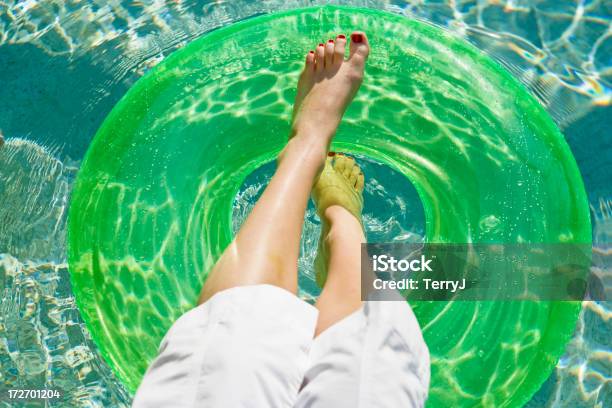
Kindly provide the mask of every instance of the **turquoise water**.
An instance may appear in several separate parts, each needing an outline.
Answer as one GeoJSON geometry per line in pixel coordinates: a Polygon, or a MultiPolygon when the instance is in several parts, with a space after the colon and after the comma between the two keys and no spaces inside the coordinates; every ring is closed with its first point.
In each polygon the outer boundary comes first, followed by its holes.
{"type": "MultiPolygon", "coordinates": [[[[101,120],[135,80],[174,49],[202,33],[252,15],[304,4],[300,2],[230,2],[200,3],[182,2],[162,7],[137,3],[97,2],[81,3],[41,2],[0,3],[0,127],[8,141],[0,155],[0,279],[3,285],[0,320],[0,388],[58,387],[65,391],[64,400],[51,405],[64,406],[121,406],[129,403],[129,396],[116,381],[94,347],[74,305],[65,263],[65,217],[71,186],[82,157],[101,120]]],[[[610,13],[602,1],[579,6],[569,2],[538,2],[536,6],[515,2],[460,2],[454,8],[443,2],[425,2],[417,7],[400,2],[366,2],[371,6],[425,18],[460,34],[503,63],[540,98],[563,131],[582,171],[592,208],[597,273],[609,278],[609,260],[602,250],[609,247],[611,235],[610,181],[610,40],[603,35],[609,27],[610,13]]],[[[585,302],[576,334],[552,376],[528,406],[610,406],[610,305],[603,302],[585,302]]],[[[370,229],[389,239],[420,239],[423,227],[417,199],[395,184],[391,174],[383,174],[377,179],[381,188],[369,193],[389,201],[388,217],[376,217],[375,210],[368,221],[370,229]],[[397,216],[407,208],[415,208],[404,217],[397,216]]],[[[235,223],[239,223],[264,183],[267,169],[259,170],[235,200],[235,223]]],[[[311,215],[307,224],[301,265],[306,277],[318,220],[311,215]]],[[[377,164],[367,163],[367,174],[375,173],[377,164]]]]}

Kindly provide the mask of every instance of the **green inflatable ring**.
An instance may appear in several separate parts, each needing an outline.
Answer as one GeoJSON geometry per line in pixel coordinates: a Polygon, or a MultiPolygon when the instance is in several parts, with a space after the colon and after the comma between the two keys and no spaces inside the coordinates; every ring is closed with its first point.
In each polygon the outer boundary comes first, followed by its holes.
{"type": "MultiPolygon", "coordinates": [[[[318,42],[355,29],[366,29],[373,47],[363,87],[348,110],[332,149],[368,156],[401,172],[415,185],[425,208],[427,241],[432,242],[571,242],[590,243],[591,233],[587,199],[577,166],[565,141],[545,111],[515,78],[471,45],[430,24],[375,10],[324,6],[256,17],[209,33],[168,57],[138,81],[110,113],[92,142],[77,179],[69,215],[69,261],[73,287],[80,310],[101,353],[128,388],[135,391],[149,362],[155,357],[160,340],[174,320],[193,306],[208,271],[231,239],[231,208],[233,199],[246,175],[273,159],[286,142],[294,90],[305,52],[318,42]]],[[[429,406],[522,406],[548,377],[572,335],[580,307],[579,302],[414,302],[413,306],[432,354],[432,374],[429,406]]]]}

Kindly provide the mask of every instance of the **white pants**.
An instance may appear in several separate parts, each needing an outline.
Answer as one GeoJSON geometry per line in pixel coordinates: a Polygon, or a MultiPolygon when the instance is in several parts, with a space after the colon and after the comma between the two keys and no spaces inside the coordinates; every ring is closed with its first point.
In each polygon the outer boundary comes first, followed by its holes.
{"type": "Polygon", "coordinates": [[[318,313],[316,308],[283,289],[268,285],[238,287],[219,292],[203,304],[185,314],[175,322],[162,341],[158,356],[150,366],[135,396],[132,407],[190,407],[220,408],[251,407],[255,408],[306,407],[354,408],[361,407],[423,407],[427,397],[430,373],[429,354],[416,319],[409,305],[404,301],[368,301],[357,311],[331,327],[313,339],[318,313]]]}

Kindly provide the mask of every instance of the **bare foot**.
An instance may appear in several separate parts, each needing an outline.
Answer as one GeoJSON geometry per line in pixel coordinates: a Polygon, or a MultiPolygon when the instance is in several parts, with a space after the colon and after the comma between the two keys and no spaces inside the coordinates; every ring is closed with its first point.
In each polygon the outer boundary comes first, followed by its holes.
{"type": "Polygon", "coordinates": [[[316,258],[314,264],[317,284],[322,288],[327,277],[327,268],[329,257],[326,241],[330,229],[328,211],[346,211],[356,218],[358,222],[362,224],[364,176],[360,168],[353,158],[340,154],[331,153],[326,161],[325,166],[312,191],[312,196],[323,225],[316,258]]]}
{"type": "Polygon", "coordinates": [[[307,55],[304,69],[299,80],[293,115],[293,135],[300,134],[312,134],[323,135],[328,143],[333,136],[347,107],[361,85],[364,73],[365,63],[369,53],[369,44],[365,33],[357,31],[351,34],[349,58],[345,60],[345,49],[347,41],[345,35],[338,35],[335,41],[330,39],[326,44],[319,44],[315,51],[310,51],[307,55]]]}

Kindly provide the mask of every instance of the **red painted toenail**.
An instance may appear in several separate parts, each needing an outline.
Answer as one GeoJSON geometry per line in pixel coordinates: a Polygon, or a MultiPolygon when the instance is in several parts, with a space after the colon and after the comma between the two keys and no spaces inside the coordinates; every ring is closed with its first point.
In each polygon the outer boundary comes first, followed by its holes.
{"type": "Polygon", "coordinates": [[[324,44],[322,43],[320,43],[319,46],[320,47],[324,46],[324,44]]]}
{"type": "Polygon", "coordinates": [[[335,42],[331,39],[327,41],[329,42],[327,43],[333,43],[335,42]]]}
{"type": "Polygon", "coordinates": [[[312,50],[308,52],[310,53],[308,54],[314,54],[314,51],[312,50]]]}
{"type": "Polygon", "coordinates": [[[328,156],[331,157],[335,156],[336,153],[334,152],[330,152],[332,151],[328,152],[328,156]]]}
{"type": "Polygon", "coordinates": [[[346,38],[345,35],[341,34],[337,36],[339,37],[337,38],[344,39],[346,38]]]}
{"type": "Polygon", "coordinates": [[[351,35],[351,40],[356,43],[360,43],[363,42],[363,36],[360,34],[356,33],[351,35]]]}

